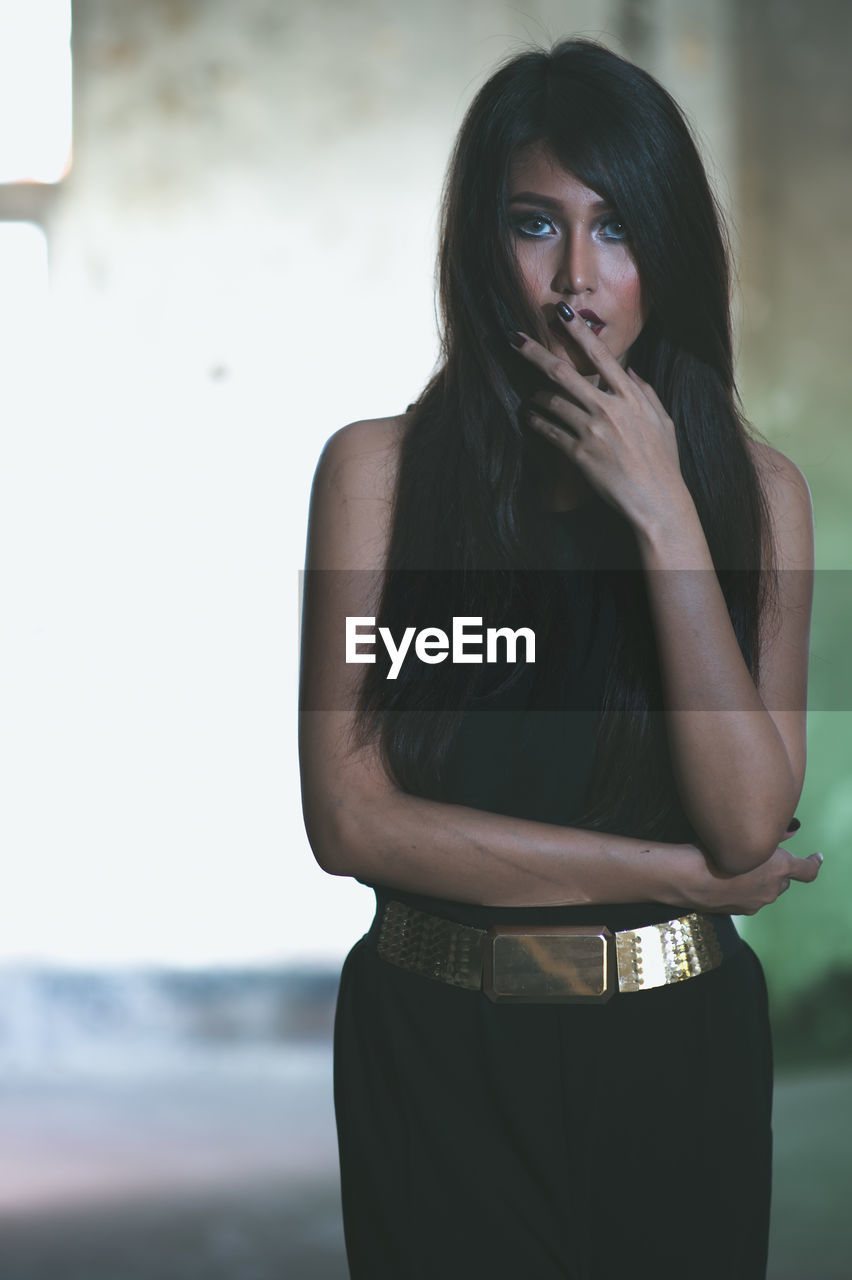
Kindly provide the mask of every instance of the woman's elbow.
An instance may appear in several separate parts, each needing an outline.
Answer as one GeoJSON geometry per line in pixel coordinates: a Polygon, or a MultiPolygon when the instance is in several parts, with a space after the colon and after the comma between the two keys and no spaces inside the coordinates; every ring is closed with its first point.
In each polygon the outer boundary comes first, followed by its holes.
{"type": "Polygon", "coordinates": [[[708,857],[718,870],[729,875],[745,874],[767,862],[775,852],[787,828],[785,824],[781,829],[776,822],[757,825],[751,830],[739,828],[705,842],[704,847],[708,857]]]}
{"type": "Polygon", "coordinates": [[[355,799],[328,798],[316,804],[303,799],[303,815],[308,840],[316,861],[323,871],[333,876],[350,876],[358,878],[369,876],[370,828],[369,818],[363,806],[355,799]]]}

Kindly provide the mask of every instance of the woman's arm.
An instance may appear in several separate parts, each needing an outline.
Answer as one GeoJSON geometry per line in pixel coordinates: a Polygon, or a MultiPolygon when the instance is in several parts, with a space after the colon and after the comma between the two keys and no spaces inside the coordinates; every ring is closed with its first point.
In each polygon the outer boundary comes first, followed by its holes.
{"type": "Polygon", "coordinates": [[[694,846],[662,844],[524,820],[424,799],[400,791],[386,773],[376,745],[359,742],[355,714],[362,667],[345,663],[345,617],[375,615],[389,531],[398,452],[403,419],[350,425],[330,440],[319,463],[312,496],[304,603],[300,744],[304,812],[309,839],[320,865],[330,872],[439,897],[498,906],[547,905],[661,900],[677,907],[752,912],[776,898],[793,879],[809,880],[817,876],[818,860],[796,858],[780,848],[760,871],[732,879],[714,871],[694,846]]]}
{"type": "Polygon", "coordinates": [[[761,657],[760,684],[757,688],[742,657],[693,500],[681,475],[673,424],[651,386],[619,366],[600,339],[577,320],[570,331],[599,369],[608,389],[594,387],[568,364],[529,339],[520,350],[554,382],[554,391],[535,398],[550,417],[533,412],[532,425],[559,447],[597,489],[629,518],[636,533],[657,641],[672,757],[684,809],[716,867],[733,874],[748,871],[771,858],[792,816],[801,791],[805,761],[805,701],[813,555],[812,521],[807,483],[793,465],[774,450],[755,446],[755,459],[767,494],[773,526],[775,567],[780,570],[778,609],[767,629],[761,657]]]}
{"type": "Polygon", "coordinates": [[[741,654],[715,573],[698,567],[703,555],[710,557],[694,507],[685,509],[680,530],[664,519],[640,541],[666,694],[668,731],[681,796],[690,819],[718,866],[733,872],[750,869],[771,855],[795,810],[803,785],[806,752],[805,723],[808,640],[812,591],[813,541],[810,499],[804,478],[783,455],[765,449],[758,457],[772,517],[778,582],[777,609],[763,632],[759,686],[755,686],[741,654]]]}

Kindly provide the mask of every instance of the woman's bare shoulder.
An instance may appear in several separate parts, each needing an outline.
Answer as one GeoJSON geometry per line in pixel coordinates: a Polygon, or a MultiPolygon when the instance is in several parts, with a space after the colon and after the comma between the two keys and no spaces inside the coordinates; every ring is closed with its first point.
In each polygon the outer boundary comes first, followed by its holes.
{"type": "Polygon", "coordinates": [[[813,514],[810,490],[805,476],[796,464],[778,450],[762,441],[750,440],[749,447],[766,499],[771,516],[778,560],[780,565],[805,565],[811,562],[813,551],[813,514]]]}
{"type": "Polygon", "coordinates": [[[749,439],[748,444],[751,455],[761,481],[770,493],[793,493],[810,498],[809,488],[804,475],[797,465],[779,450],[764,441],[753,439],[749,439]]]}
{"type": "Polygon", "coordinates": [[[371,568],[382,564],[389,534],[401,447],[411,417],[406,414],[387,418],[357,421],[340,429],[331,436],[324,447],[315,473],[311,502],[311,526],[309,540],[309,559],[316,567],[371,568]]]}
{"type": "Polygon", "coordinates": [[[344,497],[381,498],[392,499],[401,447],[410,418],[408,414],[384,418],[356,421],[341,428],[333,434],[325,444],[317,467],[316,480],[334,488],[344,497]]]}

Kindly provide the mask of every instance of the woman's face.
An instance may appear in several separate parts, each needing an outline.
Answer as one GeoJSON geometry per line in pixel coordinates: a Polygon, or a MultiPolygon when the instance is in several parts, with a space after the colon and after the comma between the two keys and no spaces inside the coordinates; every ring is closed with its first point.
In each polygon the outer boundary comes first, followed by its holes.
{"type": "Polygon", "coordinates": [[[508,196],[516,259],[522,287],[533,308],[541,312],[549,334],[548,345],[553,352],[569,359],[582,374],[594,373],[555,311],[556,304],[564,300],[584,319],[591,320],[594,328],[616,359],[624,366],[630,348],[640,334],[645,320],[639,277],[630,246],[628,232],[605,200],[559,164],[542,143],[533,144],[517,153],[511,165],[508,196]]]}

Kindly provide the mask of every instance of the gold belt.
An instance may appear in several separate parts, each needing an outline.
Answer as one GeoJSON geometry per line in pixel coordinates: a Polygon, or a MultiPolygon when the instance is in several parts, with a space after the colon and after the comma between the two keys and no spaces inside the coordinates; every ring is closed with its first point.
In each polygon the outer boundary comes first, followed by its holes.
{"type": "Polygon", "coordinates": [[[392,900],[384,905],[378,924],[377,951],[384,960],[411,972],[471,990],[482,990],[493,1002],[546,1003],[607,1002],[613,994],[634,992],[685,980],[715,969],[741,943],[730,917],[693,913],[666,922],[613,933],[606,926],[550,925],[495,925],[486,930],[453,922],[392,900]]]}

